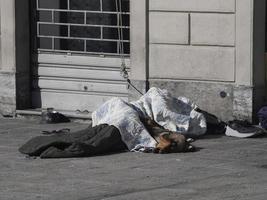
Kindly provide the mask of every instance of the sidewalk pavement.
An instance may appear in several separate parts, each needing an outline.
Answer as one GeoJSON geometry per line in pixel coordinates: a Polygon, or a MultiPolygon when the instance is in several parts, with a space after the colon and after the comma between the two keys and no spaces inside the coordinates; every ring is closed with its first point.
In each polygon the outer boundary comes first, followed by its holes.
{"type": "Polygon", "coordinates": [[[17,149],[30,138],[41,134],[41,131],[65,128],[69,128],[74,131],[86,128],[87,124],[70,123],[60,124],[40,124],[36,121],[19,119],[10,119],[0,118],[0,200],[7,200],[96,200],[100,199],[107,200],[175,200],[179,199],[196,200],[265,200],[267,196],[267,137],[244,139],[233,138],[224,136],[211,136],[197,140],[194,144],[201,149],[197,152],[191,153],[159,154],[134,153],[128,152],[101,156],[82,158],[54,159],[30,159],[19,153],[17,149]]]}

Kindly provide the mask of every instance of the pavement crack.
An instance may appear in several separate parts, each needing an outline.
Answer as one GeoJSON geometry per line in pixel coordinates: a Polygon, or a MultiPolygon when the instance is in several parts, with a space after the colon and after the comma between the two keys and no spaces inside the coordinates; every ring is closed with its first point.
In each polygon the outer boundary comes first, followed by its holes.
{"type": "Polygon", "coordinates": [[[173,184],[167,185],[155,187],[143,189],[132,189],[126,190],[122,192],[119,192],[115,194],[110,194],[94,196],[78,199],[81,200],[89,200],[87,199],[96,200],[106,200],[111,198],[124,196],[134,194],[145,192],[155,191],[161,189],[168,188],[168,189],[176,187],[181,184],[184,184],[182,183],[177,183],[173,184]]]}

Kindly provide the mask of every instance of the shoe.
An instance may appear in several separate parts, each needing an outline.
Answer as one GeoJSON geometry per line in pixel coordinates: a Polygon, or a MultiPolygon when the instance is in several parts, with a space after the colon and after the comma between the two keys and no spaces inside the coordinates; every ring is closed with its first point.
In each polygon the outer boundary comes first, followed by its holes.
{"type": "Polygon", "coordinates": [[[40,123],[46,123],[50,124],[53,123],[63,123],[70,122],[70,119],[61,113],[54,111],[48,110],[47,108],[47,111],[42,112],[42,115],[40,123]]]}
{"type": "Polygon", "coordinates": [[[238,120],[232,120],[234,121],[230,121],[227,123],[226,130],[225,134],[228,136],[236,137],[241,138],[246,138],[253,137],[264,134],[265,132],[263,128],[253,125],[250,123],[246,121],[238,120]]]}

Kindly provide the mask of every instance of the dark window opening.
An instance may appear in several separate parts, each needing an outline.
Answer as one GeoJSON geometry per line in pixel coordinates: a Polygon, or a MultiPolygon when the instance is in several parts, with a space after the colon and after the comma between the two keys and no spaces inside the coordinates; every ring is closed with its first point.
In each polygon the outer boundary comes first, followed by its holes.
{"type": "Polygon", "coordinates": [[[37,0],[37,46],[39,51],[52,52],[84,53],[97,54],[104,54],[117,55],[122,53],[129,56],[130,50],[130,37],[129,0],[37,0]],[[119,47],[122,43],[123,51],[121,52],[119,47]],[[122,12],[118,12],[120,7],[122,12]]]}

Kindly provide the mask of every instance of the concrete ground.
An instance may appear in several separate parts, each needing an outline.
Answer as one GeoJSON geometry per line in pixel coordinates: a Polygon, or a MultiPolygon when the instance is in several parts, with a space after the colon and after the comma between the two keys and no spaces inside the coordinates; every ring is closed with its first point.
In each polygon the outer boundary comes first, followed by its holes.
{"type": "Polygon", "coordinates": [[[135,153],[128,152],[117,154],[83,158],[55,159],[36,159],[28,158],[18,152],[18,148],[29,139],[34,136],[40,135],[42,130],[50,130],[62,128],[69,128],[73,131],[85,128],[87,124],[72,123],[51,125],[38,123],[38,121],[15,119],[0,119],[0,200],[31,200],[35,199],[54,200],[91,200],[95,199],[112,200],[149,200],[153,199],[162,200],[175,200],[179,199],[196,200],[265,200],[267,196],[267,137],[244,139],[232,138],[224,136],[216,137],[208,137],[196,141],[195,145],[201,149],[197,152],[191,153],[162,154],[164,155],[155,154],[135,153]]]}

